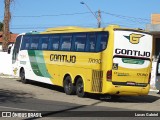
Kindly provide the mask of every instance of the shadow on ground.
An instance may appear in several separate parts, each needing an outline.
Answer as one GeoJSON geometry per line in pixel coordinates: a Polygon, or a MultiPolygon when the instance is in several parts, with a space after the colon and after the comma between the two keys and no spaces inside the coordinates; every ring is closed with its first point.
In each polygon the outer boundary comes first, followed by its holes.
{"type": "Polygon", "coordinates": [[[32,96],[34,95],[27,93],[23,92],[15,91],[0,89],[0,103],[11,102],[15,103],[19,102],[23,102],[24,100],[25,99],[34,97],[32,96]]]}
{"type": "MultiPolygon", "coordinates": [[[[102,101],[111,102],[127,103],[152,103],[160,99],[160,96],[156,96],[156,93],[153,93],[153,95],[139,96],[121,96],[119,97],[111,96],[111,100],[107,95],[91,94],[87,94],[87,98],[98,100],[102,101]]],[[[33,81],[29,81],[29,84],[32,85],[45,88],[56,91],[61,92],[65,93],[64,92],[64,91],[62,87],[56,86],[51,85],[43,83],[33,81]]],[[[20,82],[19,79],[18,81],[20,82]]]]}

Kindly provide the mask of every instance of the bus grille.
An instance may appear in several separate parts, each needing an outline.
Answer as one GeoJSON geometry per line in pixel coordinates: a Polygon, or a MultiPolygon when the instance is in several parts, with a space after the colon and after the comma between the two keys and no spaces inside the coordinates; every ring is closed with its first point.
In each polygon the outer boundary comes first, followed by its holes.
{"type": "Polygon", "coordinates": [[[103,75],[103,71],[95,70],[93,70],[92,73],[92,91],[95,92],[102,92],[102,83],[103,75]]]}

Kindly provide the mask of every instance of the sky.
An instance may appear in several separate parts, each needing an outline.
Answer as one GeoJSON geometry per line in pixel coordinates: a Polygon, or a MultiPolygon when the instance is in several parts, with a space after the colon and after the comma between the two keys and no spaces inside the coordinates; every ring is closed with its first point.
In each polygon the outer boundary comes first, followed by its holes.
{"type": "MultiPolygon", "coordinates": [[[[73,26],[88,27],[92,27],[96,28],[97,26],[97,19],[96,19],[94,15],[95,15],[97,16],[97,11],[100,10],[101,12],[101,27],[105,27],[111,24],[116,24],[126,28],[140,28],[145,29],[146,24],[150,24],[151,22],[151,14],[156,13],[160,13],[160,0],[19,0],[14,0],[11,5],[11,13],[12,13],[10,25],[10,31],[14,33],[20,33],[32,31],[43,31],[47,29],[47,28],[63,26],[73,26]],[[86,4],[81,4],[80,1],[82,1],[86,4]],[[89,10],[86,6],[86,5],[91,9],[89,10]],[[95,14],[93,15],[90,11],[90,10],[95,14]]],[[[4,18],[4,0],[0,0],[0,22],[2,22],[4,18]]]]}

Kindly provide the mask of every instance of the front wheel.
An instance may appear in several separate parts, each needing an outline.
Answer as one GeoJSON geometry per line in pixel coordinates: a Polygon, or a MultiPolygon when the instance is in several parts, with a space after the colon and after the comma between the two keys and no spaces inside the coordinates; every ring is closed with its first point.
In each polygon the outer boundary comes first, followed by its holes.
{"type": "Polygon", "coordinates": [[[20,73],[21,82],[25,84],[29,83],[28,82],[25,77],[25,72],[23,68],[20,73]]]}
{"type": "Polygon", "coordinates": [[[76,85],[76,93],[78,97],[85,97],[86,95],[86,93],[84,91],[84,84],[82,78],[78,78],[76,85]]]}

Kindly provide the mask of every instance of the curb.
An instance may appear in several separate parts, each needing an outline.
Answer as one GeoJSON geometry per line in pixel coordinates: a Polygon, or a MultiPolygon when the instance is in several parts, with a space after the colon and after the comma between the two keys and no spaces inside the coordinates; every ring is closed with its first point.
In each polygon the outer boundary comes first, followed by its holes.
{"type": "Polygon", "coordinates": [[[15,76],[9,75],[0,74],[0,78],[14,78],[12,79],[16,78],[20,78],[15,76]]]}
{"type": "Polygon", "coordinates": [[[158,92],[160,90],[150,89],[150,92],[158,92]]]}

